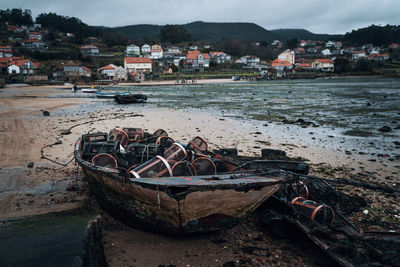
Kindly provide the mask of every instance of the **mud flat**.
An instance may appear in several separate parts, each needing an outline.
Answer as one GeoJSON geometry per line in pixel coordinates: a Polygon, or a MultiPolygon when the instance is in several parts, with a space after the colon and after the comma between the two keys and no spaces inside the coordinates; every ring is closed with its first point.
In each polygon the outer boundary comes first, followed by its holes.
{"type": "MultiPolygon", "coordinates": [[[[75,209],[90,198],[81,172],[72,162],[68,163],[72,158],[73,144],[85,132],[106,131],[118,126],[141,127],[151,132],[163,127],[173,139],[184,142],[197,135],[207,140],[211,149],[236,147],[242,155],[260,155],[261,148],[283,149],[290,157],[310,160],[312,174],[334,179],[346,177],[352,180],[380,184],[398,189],[400,181],[396,159],[390,161],[394,152],[387,157],[360,154],[346,147],[353,139],[342,140],[337,131],[327,127],[302,127],[301,122],[285,123],[271,121],[251,120],[235,112],[220,112],[215,108],[185,106],[185,97],[190,100],[190,95],[184,96],[181,92],[178,101],[172,93],[166,93],[163,87],[143,88],[142,92],[154,95],[154,102],[146,105],[119,105],[109,100],[102,100],[64,90],[47,87],[22,87],[0,89],[0,131],[2,135],[0,142],[0,212],[2,220],[75,209]],[[48,111],[50,116],[45,116],[43,111],[48,111]]],[[[103,218],[104,223],[103,242],[107,263],[111,266],[156,266],[160,265],[191,266],[236,266],[243,264],[258,266],[272,265],[311,266],[326,265],[332,262],[302,239],[277,240],[265,233],[254,217],[232,229],[208,235],[180,238],[156,234],[130,228],[116,221],[103,211],[94,207],[103,218]]],[[[399,231],[399,215],[398,194],[384,193],[341,185],[340,190],[349,194],[359,194],[367,200],[367,206],[349,215],[351,221],[365,230],[388,230],[399,231]],[[363,213],[364,209],[370,210],[368,216],[363,213]]]]}

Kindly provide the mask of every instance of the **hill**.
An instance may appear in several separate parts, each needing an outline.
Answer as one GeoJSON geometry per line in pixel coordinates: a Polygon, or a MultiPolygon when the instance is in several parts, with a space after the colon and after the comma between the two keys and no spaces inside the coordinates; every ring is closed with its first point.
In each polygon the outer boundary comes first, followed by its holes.
{"type": "MultiPolygon", "coordinates": [[[[271,41],[280,37],[272,32],[265,29],[257,24],[251,23],[219,23],[198,21],[182,25],[190,32],[194,39],[198,41],[205,41],[212,42],[227,38],[234,40],[242,39],[246,39],[253,42],[271,41]]],[[[121,27],[111,28],[115,32],[134,40],[143,40],[144,38],[148,38],[158,40],[160,39],[160,30],[163,26],[153,25],[133,25],[121,27]]]]}
{"type": "Polygon", "coordinates": [[[343,38],[344,42],[353,45],[358,45],[371,44],[379,46],[382,45],[389,45],[392,43],[400,43],[400,25],[390,25],[382,26],[372,25],[365,28],[361,28],[345,34],[343,38]]]}
{"type": "Polygon", "coordinates": [[[277,29],[271,31],[276,34],[281,36],[286,40],[295,39],[295,38],[299,40],[322,40],[320,41],[333,40],[331,41],[340,40],[344,36],[340,35],[319,34],[316,34],[304,29],[277,29]]]}

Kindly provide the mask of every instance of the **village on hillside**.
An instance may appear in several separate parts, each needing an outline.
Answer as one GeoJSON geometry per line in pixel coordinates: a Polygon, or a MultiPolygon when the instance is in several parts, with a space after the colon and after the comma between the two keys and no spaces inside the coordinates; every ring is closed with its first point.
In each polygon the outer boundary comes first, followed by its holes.
{"type": "Polygon", "coordinates": [[[83,40],[83,45],[73,45],[71,40],[75,37],[73,33],[63,32],[56,35],[39,24],[27,25],[13,25],[6,22],[8,42],[0,44],[0,73],[5,83],[30,83],[37,84],[67,82],[136,82],[158,79],[178,80],[182,77],[202,77],[195,74],[204,73],[212,73],[217,77],[231,77],[235,75],[253,79],[302,78],[330,75],[349,72],[355,70],[371,74],[374,68],[387,64],[398,63],[399,43],[393,43],[386,47],[368,44],[358,47],[345,46],[339,41],[326,41],[300,40],[290,48],[284,41],[276,40],[268,44],[262,43],[252,43],[253,47],[262,46],[268,46],[274,56],[262,58],[251,54],[236,57],[223,51],[215,50],[212,44],[207,44],[203,42],[179,45],[163,45],[155,43],[147,44],[132,43],[124,47],[120,46],[111,50],[105,45],[100,37],[88,37],[83,40]],[[57,59],[57,55],[62,53],[62,47],[68,47],[76,52],[76,58],[57,59]],[[54,59],[33,60],[45,52],[49,55],[54,55],[54,59]]]}

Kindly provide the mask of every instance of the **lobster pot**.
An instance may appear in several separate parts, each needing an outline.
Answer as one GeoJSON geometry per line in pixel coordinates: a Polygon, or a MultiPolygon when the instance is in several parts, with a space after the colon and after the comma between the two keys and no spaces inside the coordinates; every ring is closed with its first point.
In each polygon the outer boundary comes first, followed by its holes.
{"type": "Polygon", "coordinates": [[[332,208],[327,205],[315,202],[316,201],[309,200],[302,197],[295,197],[291,202],[292,205],[296,211],[297,212],[303,215],[309,220],[313,222],[317,222],[321,224],[326,224],[333,223],[334,221],[334,212],[332,208]]]}
{"type": "Polygon", "coordinates": [[[161,129],[157,129],[152,135],[153,137],[168,136],[168,134],[165,130],[161,129]]]}
{"type": "Polygon", "coordinates": [[[126,150],[134,159],[135,164],[136,163],[143,163],[156,156],[160,154],[159,147],[158,145],[154,144],[149,144],[131,143],[133,144],[129,144],[126,150]]]}
{"type": "Polygon", "coordinates": [[[113,143],[103,142],[97,142],[91,143],[93,142],[86,142],[83,144],[82,151],[82,158],[86,160],[90,160],[91,159],[98,154],[104,153],[109,154],[114,154],[118,152],[119,152],[120,148],[119,142],[118,141],[113,143]]]}
{"type": "Polygon", "coordinates": [[[120,141],[120,143],[124,148],[128,144],[129,138],[128,134],[121,129],[113,129],[112,131],[111,129],[108,139],[110,141],[120,141]]]}
{"type": "Polygon", "coordinates": [[[81,139],[83,143],[87,143],[88,142],[92,143],[99,142],[106,142],[108,137],[107,133],[103,133],[99,132],[99,133],[86,134],[82,135],[82,139],[81,139]]]}
{"type": "Polygon", "coordinates": [[[157,138],[156,143],[156,144],[165,148],[169,148],[170,147],[174,144],[174,140],[170,137],[166,136],[161,136],[157,138]]]}
{"type": "Polygon", "coordinates": [[[140,141],[144,139],[144,130],[141,128],[122,128],[122,131],[126,132],[128,135],[129,140],[130,142],[135,141],[140,141]]]}
{"type": "Polygon", "coordinates": [[[192,164],[195,168],[197,175],[215,175],[217,170],[216,171],[216,166],[213,161],[209,158],[205,157],[198,157],[200,158],[196,158],[192,163],[192,164]]]}
{"type": "Polygon", "coordinates": [[[112,155],[104,153],[96,155],[92,159],[92,164],[96,166],[99,166],[109,168],[117,168],[118,166],[117,161],[112,155]]]}
{"type": "Polygon", "coordinates": [[[135,168],[128,173],[135,178],[153,178],[158,177],[173,176],[171,167],[170,166],[166,159],[160,156],[157,156],[152,159],[141,165],[135,168]]]}
{"type": "Polygon", "coordinates": [[[187,149],[190,150],[196,150],[202,152],[204,152],[208,150],[208,145],[205,140],[198,136],[191,140],[187,146],[187,149]]]}
{"type": "Polygon", "coordinates": [[[196,176],[197,174],[195,167],[189,162],[187,161],[181,161],[176,163],[175,163],[172,168],[173,176],[196,176]]]}
{"type": "Polygon", "coordinates": [[[213,162],[216,167],[216,172],[219,173],[227,172],[228,171],[228,167],[226,163],[223,161],[219,159],[212,159],[213,162]]]}
{"type": "Polygon", "coordinates": [[[174,143],[173,145],[164,152],[164,158],[168,160],[171,160],[180,161],[187,156],[187,153],[185,149],[182,145],[178,143],[174,143]]]}

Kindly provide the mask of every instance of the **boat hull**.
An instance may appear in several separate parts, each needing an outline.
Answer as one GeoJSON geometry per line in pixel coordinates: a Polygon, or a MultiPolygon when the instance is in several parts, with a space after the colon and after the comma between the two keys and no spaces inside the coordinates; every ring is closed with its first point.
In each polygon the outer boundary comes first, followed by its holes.
{"type": "Polygon", "coordinates": [[[79,151],[75,151],[75,157],[82,168],[88,182],[90,190],[102,207],[118,219],[132,226],[162,232],[181,234],[196,232],[208,232],[232,227],[254,210],[278,190],[283,181],[277,178],[269,177],[247,176],[236,179],[215,179],[211,176],[172,177],[141,179],[131,179],[121,176],[117,170],[94,166],[90,163],[81,159],[79,155],[79,151]]]}

